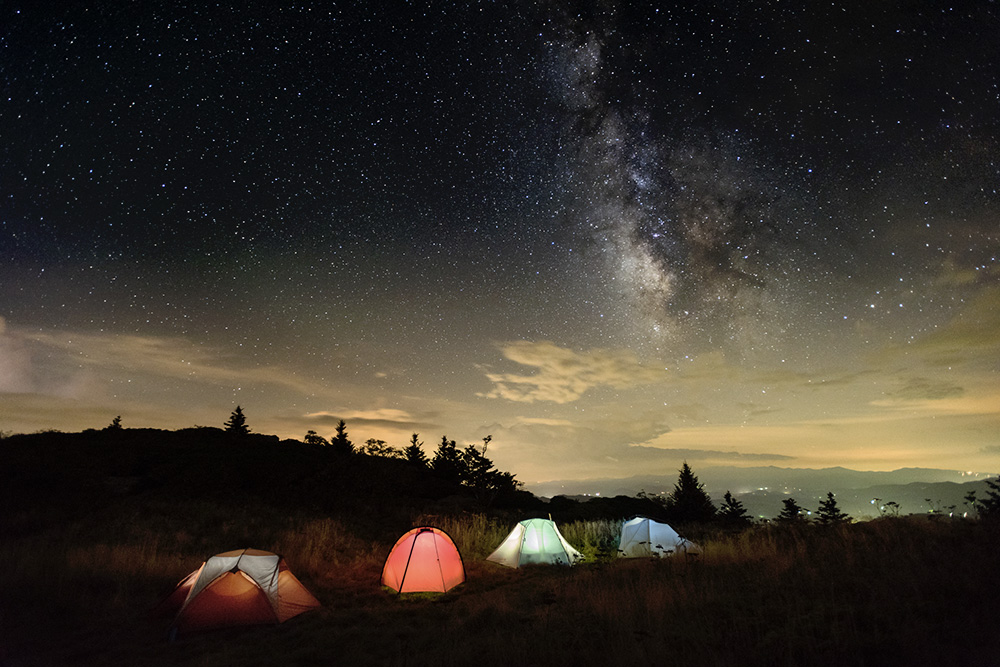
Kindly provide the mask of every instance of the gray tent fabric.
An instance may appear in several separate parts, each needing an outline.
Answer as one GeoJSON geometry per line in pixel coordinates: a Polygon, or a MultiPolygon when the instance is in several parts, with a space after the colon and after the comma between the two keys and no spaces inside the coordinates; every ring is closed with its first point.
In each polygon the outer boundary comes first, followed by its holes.
{"type": "Polygon", "coordinates": [[[671,526],[643,517],[637,517],[623,524],[619,544],[619,555],[626,558],[659,557],[669,556],[678,553],[701,554],[702,548],[680,536],[671,526]]]}

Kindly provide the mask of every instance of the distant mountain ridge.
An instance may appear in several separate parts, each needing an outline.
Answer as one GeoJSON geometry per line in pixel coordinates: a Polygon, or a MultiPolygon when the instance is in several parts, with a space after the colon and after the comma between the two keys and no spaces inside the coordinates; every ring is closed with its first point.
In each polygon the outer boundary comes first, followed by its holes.
{"type": "MultiPolygon", "coordinates": [[[[222,506],[264,506],[280,512],[305,511],[322,515],[399,521],[402,526],[416,515],[483,511],[484,507],[467,488],[407,461],[363,454],[341,456],[331,447],[259,434],[236,437],[217,428],[197,427],[175,431],[151,429],[92,429],[79,433],[45,432],[7,436],[0,439],[0,532],[29,533],[44,529],[37,516],[41,507],[49,517],[85,516],[123,504],[156,510],[181,498],[222,506]]],[[[783,498],[794,497],[802,507],[815,511],[828,492],[835,492],[840,508],[858,520],[879,515],[881,504],[902,514],[965,512],[969,507],[965,497],[973,490],[980,499],[988,495],[985,480],[994,475],[934,469],[909,468],[886,472],[856,471],[844,468],[788,469],[771,466],[750,468],[710,467],[693,470],[718,507],[729,489],[754,517],[773,518],[781,511],[783,498]]],[[[558,520],[597,519],[654,514],[663,507],[654,501],[635,497],[642,491],[650,495],[669,494],[678,478],[673,474],[616,479],[563,481],[535,484],[493,504],[491,510],[513,516],[550,515],[558,520]],[[578,503],[543,500],[557,496],[582,500],[578,503]],[[596,495],[604,496],[607,501],[589,502],[596,495]]]]}
{"type": "MultiPolygon", "coordinates": [[[[768,466],[743,468],[725,467],[707,467],[693,470],[716,504],[721,503],[724,493],[729,491],[744,504],[752,516],[771,518],[780,512],[783,498],[793,497],[805,508],[814,510],[829,491],[834,493],[841,508],[856,518],[875,516],[895,508],[879,509],[887,502],[897,503],[900,514],[963,512],[967,510],[965,496],[972,490],[981,498],[986,492],[985,480],[997,474],[923,468],[903,468],[891,471],[859,471],[841,467],[810,469],[768,466]]],[[[675,475],[639,475],[626,478],[582,480],[559,480],[528,485],[526,489],[541,497],[564,495],[572,497],[634,495],[642,491],[651,494],[668,494],[678,479],[675,475]]]]}

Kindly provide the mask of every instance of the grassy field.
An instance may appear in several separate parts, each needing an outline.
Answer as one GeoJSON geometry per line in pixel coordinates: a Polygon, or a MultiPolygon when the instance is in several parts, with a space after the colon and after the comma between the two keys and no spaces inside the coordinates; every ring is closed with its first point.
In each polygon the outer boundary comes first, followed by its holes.
{"type": "MultiPolygon", "coordinates": [[[[884,665],[997,664],[1000,656],[994,615],[1000,598],[1000,533],[995,526],[959,521],[895,518],[833,527],[757,528],[737,534],[702,535],[703,555],[659,561],[623,561],[614,557],[619,523],[611,521],[579,522],[560,526],[566,538],[589,558],[573,568],[546,566],[512,570],[484,561],[515,523],[478,514],[397,518],[387,523],[279,512],[266,506],[222,507],[205,501],[158,501],[114,505],[64,522],[53,516],[34,522],[45,528],[0,539],[0,666],[11,667],[42,665],[565,665],[884,665]],[[222,630],[166,641],[169,620],[149,615],[161,596],[211,554],[247,546],[278,552],[324,606],[279,626],[222,630]],[[445,595],[398,596],[378,586],[382,563],[394,541],[411,525],[436,525],[452,535],[465,560],[468,582],[445,595]]],[[[22,515],[16,525],[33,523],[22,515]]]]}

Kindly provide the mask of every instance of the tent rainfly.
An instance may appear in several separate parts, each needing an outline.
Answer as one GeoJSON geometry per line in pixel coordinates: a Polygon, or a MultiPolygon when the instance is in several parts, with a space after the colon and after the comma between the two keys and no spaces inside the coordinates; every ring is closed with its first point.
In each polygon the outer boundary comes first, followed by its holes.
{"type": "Polygon", "coordinates": [[[524,565],[537,563],[548,564],[561,564],[572,565],[584,557],[570,545],[560,533],[555,523],[551,520],[537,518],[520,521],[507,537],[487,559],[502,565],[516,568],[524,565]]]}
{"type": "Polygon", "coordinates": [[[432,527],[418,527],[409,531],[397,540],[387,558],[383,568],[381,583],[400,593],[423,592],[445,592],[465,581],[464,565],[459,552],[451,538],[442,530],[432,527]]]}
{"type": "Polygon", "coordinates": [[[671,526],[643,517],[637,517],[623,524],[619,544],[619,554],[623,557],[662,557],[680,553],[700,554],[702,551],[700,547],[680,536],[671,526]]]}
{"type": "Polygon", "coordinates": [[[210,557],[196,570],[183,579],[158,608],[165,615],[177,610],[172,627],[179,633],[223,627],[281,623],[297,615],[320,606],[319,602],[301,583],[288,568],[284,559],[279,555],[255,549],[244,549],[226,552],[210,557]]]}

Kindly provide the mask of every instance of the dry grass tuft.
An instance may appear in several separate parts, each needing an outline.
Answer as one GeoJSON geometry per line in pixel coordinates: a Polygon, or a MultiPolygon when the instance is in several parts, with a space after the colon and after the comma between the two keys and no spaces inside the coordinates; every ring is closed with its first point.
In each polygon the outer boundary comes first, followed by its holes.
{"type": "Polygon", "coordinates": [[[412,525],[435,525],[453,537],[465,559],[468,582],[445,595],[397,596],[378,586],[383,560],[397,537],[398,526],[380,530],[331,517],[289,517],[266,513],[243,517],[192,503],[180,507],[189,520],[180,521],[153,510],[82,521],[52,531],[0,541],[0,664],[20,667],[62,664],[225,665],[319,664],[398,665],[601,664],[800,665],[929,664],[935,661],[989,662],[998,646],[991,619],[1000,588],[996,556],[1000,534],[979,523],[890,519],[822,529],[813,526],[784,530],[767,527],[701,539],[702,556],[633,560],[615,558],[619,523],[594,521],[560,524],[563,535],[591,561],[575,567],[539,566],[514,570],[483,561],[514,525],[479,514],[417,517],[412,525]],[[277,627],[226,630],[165,642],[166,622],[146,617],[161,595],[211,553],[249,545],[282,553],[294,571],[325,606],[277,627]]]}

